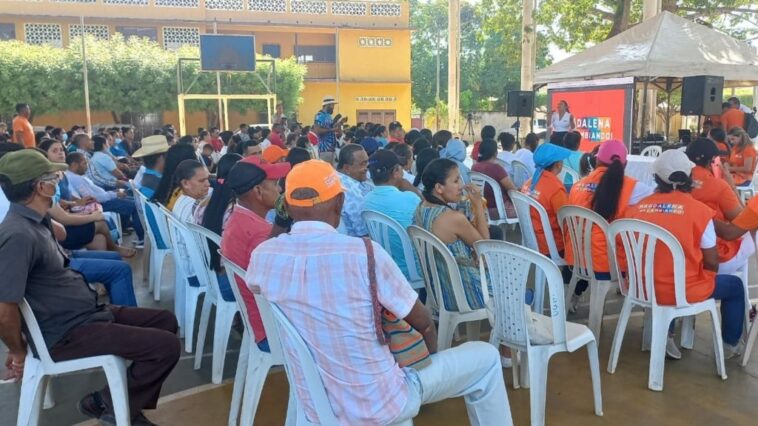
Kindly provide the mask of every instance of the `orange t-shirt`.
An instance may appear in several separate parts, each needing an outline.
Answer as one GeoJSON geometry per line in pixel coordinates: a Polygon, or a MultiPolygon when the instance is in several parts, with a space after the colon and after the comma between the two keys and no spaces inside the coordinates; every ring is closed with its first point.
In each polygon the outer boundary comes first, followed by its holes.
{"type": "Polygon", "coordinates": [[[732,149],[728,164],[733,167],[743,167],[746,159],[752,159],[752,170],[748,172],[732,172],[735,184],[739,185],[752,180],[753,174],[756,167],[756,149],[750,144],[742,149],[736,147],[732,149]]]}
{"type": "Polygon", "coordinates": [[[757,196],[750,199],[742,211],[732,222],[732,224],[744,230],[749,231],[758,230],[758,196],[757,196]]]}
{"type": "MultiPolygon", "coordinates": [[[[735,193],[724,180],[716,178],[710,170],[699,166],[692,169],[693,189],[691,194],[695,199],[703,203],[715,211],[715,219],[722,221],[727,221],[725,212],[732,211],[741,207],[740,202],[735,193]]],[[[719,262],[725,262],[733,258],[739,250],[741,244],[741,240],[729,241],[724,240],[721,238],[717,238],[717,248],[719,256],[719,262]]]]}
{"type": "MultiPolygon", "coordinates": [[[[594,197],[595,191],[602,177],[607,170],[607,167],[601,166],[594,170],[588,175],[572,186],[568,201],[568,205],[575,205],[592,210],[592,201],[594,197]]],[[[608,257],[607,241],[605,235],[599,227],[593,227],[592,234],[592,259],[594,272],[610,272],[610,267],[608,257]]],[[[612,220],[618,217],[623,217],[628,206],[635,186],[637,182],[634,178],[625,175],[618,203],[616,216],[612,220]]],[[[573,253],[571,249],[571,245],[567,243],[566,252],[566,262],[573,265],[573,253]]],[[[623,264],[619,266],[625,270],[625,262],[620,259],[618,260],[623,264]]],[[[617,252],[623,254],[621,246],[619,245],[617,252]]]]}
{"type": "MultiPolygon", "coordinates": [[[[656,193],[644,199],[638,204],[627,209],[625,217],[643,220],[657,225],[671,232],[682,247],[685,259],[685,272],[686,300],[691,303],[703,301],[712,296],[715,286],[715,272],[704,269],[703,258],[700,242],[706,228],[715,215],[714,211],[688,194],[675,191],[671,193],[656,193]]],[[[656,301],[662,305],[675,305],[674,275],[671,251],[658,241],[655,252],[654,266],[656,301]]]]}
{"type": "Polygon", "coordinates": [[[721,124],[724,131],[728,133],[733,127],[737,127],[744,128],[745,122],[745,113],[738,109],[731,108],[725,112],[721,116],[721,124]]]}
{"type": "MultiPolygon", "coordinates": [[[[537,200],[545,209],[547,213],[558,253],[564,251],[564,245],[562,233],[558,222],[557,213],[560,208],[567,203],[567,194],[565,186],[556,175],[549,171],[545,170],[542,174],[534,189],[530,189],[532,180],[530,178],[522,187],[521,192],[526,194],[537,200]]],[[[540,253],[549,256],[549,251],[543,227],[538,212],[532,209],[530,213],[540,253]]]]}
{"type": "Polygon", "coordinates": [[[25,117],[18,115],[13,119],[12,124],[12,128],[14,133],[13,137],[15,142],[16,134],[18,133],[22,134],[23,138],[23,143],[26,148],[32,148],[36,147],[36,144],[33,126],[31,124],[25,117]]]}

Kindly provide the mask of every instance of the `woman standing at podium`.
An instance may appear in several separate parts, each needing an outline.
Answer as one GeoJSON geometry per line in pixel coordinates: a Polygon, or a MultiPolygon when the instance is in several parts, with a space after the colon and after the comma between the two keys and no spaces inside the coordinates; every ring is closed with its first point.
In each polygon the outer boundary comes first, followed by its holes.
{"type": "Polygon", "coordinates": [[[548,130],[550,130],[550,142],[563,147],[563,137],[570,131],[575,130],[575,123],[574,118],[570,112],[568,104],[565,100],[560,100],[557,107],[557,111],[553,111],[549,118],[548,126],[548,130]]]}

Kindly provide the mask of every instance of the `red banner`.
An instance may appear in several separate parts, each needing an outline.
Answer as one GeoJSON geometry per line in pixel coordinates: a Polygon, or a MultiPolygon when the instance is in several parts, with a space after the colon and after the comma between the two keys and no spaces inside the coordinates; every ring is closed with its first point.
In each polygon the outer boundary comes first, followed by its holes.
{"type": "Polygon", "coordinates": [[[622,88],[598,90],[556,89],[551,90],[551,110],[555,111],[559,102],[563,100],[567,102],[571,113],[575,121],[576,130],[582,134],[581,151],[589,152],[600,142],[610,139],[624,140],[624,123],[627,112],[625,99],[626,90],[622,88]]]}

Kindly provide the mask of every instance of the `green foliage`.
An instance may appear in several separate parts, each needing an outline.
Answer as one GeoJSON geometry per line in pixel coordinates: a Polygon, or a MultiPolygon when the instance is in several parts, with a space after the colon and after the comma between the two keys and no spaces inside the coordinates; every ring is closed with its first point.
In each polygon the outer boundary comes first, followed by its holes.
{"type": "MultiPolygon", "coordinates": [[[[175,51],[164,50],[160,45],[149,40],[132,37],[125,41],[120,34],[114,34],[110,40],[100,40],[88,36],[86,40],[91,110],[113,111],[116,114],[132,113],[143,114],[177,109],[177,64],[179,58],[199,58],[199,49],[187,46],[175,51]]],[[[74,39],[66,49],[29,45],[16,41],[0,41],[0,72],[0,111],[11,112],[17,102],[30,102],[35,113],[49,113],[84,109],[81,39],[74,39]]],[[[294,111],[301,101],[300,95],[304,87],[303,81],[306,70],[293,59],[277,60],[275,93],[290,111],[294,111]]],[[[259,62],[255,73],[222,73],[222,93],[261,94],[268,92],[264,82],[274,91],[274,81],[270,63],[259,62]]],[[[186,61],[182,71],[185,88],[197,77],[191,93],[216,94],[216,74],[200,72],[198,61],[186,61]]],[[[264,101],[232,101],[229,109],[243,112],[251,108],[263,109],[264,101]]],[[[192,101],[187,104],[188,110],[216,110],[217,101],[192,101]]]]}
{"type": "MultiPolygon", "coordinates": [[[[504,110],[508,91],[520,89],[521,30],[521,2],[514,0],[484,0],[480,3],[461,2],[461,56],[460,60],[461,90],[460,108],[462,113],[474,110],[504,110]]],[[[437,54],[440,58],[440,100],[447,100],[447,71],[448,2],[444,0],[411,0],[411,24],[414,29],[412,41],[412,60],[413,101],[423,112],[435,106],[437,54]]],[[[539,43],[538,54],[538,67],[550,64],[546,43],[539,43]]]]}

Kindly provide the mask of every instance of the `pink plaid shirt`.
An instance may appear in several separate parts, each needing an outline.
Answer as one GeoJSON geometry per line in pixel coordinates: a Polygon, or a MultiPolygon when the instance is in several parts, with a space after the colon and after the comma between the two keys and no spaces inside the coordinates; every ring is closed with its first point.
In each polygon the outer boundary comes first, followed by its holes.
{"type": "MultiPolygon", "coordinates": [[[[291,233],[264,242],[253,251],[246,280],[249,287],[259,286],[264,297],[278,305],[299,332],[315,358],[333,410],[342,425],[385,425],[394,420],[405,406],[408,394],[404,373],[395,361],[387,346],[380,345],[377,340],[374,323],[365,245],[361,239],[340,234],[331,226],[322,222],[307,221],[294,223],[291,233]]],[[[417,296],[402,273],[387,253],[374,242],[378,299],[383,306],[400,318],[407,316],[415,303],[417,296]]],[[[299,400],[304,402],[307,415],[313,422],[316,418],[300,369],[295,365],[293,369],[299,400]]]]}

